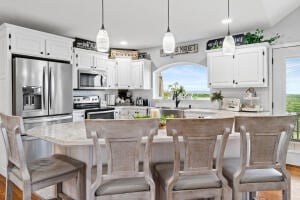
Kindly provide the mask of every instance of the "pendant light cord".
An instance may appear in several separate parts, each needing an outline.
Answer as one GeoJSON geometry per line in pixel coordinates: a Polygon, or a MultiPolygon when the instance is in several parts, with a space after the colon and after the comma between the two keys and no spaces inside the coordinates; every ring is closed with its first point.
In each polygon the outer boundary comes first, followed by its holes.
{"type": "MultiPolygon", "coordinates": [[[[230,0],[228,0],[228,14],[227,19],[231,18],[230,17],[230,0]]],[[[230,33],[230,25],[229,24],[231,23],[228,23],[227,26],[228,26],[228,30],[227,34],[229,37],[230,33]]]]}
{"type": "Polygon", "coordinates": [[[169,6],[170,8],[169,4],[169,0],[168,1],[168,27],[167,32],[170,32],[169,23],[170,19],[170,15],[169,12],[170,14],[170,10],[169,6]]]}
{"type": "Polygon", "coordinates": [[[104,0],[102,0],[102,24],[101,29],[104,30],[105,29],[104,26],[104,0]]]}

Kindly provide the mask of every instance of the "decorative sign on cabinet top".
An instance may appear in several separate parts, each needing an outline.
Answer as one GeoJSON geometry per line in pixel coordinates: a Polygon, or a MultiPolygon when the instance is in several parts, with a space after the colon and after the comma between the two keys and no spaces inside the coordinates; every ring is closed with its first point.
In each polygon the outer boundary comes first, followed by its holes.
{"type": "Polygon", "coordinates": [[[174,55],[186,54],[197,53],[198,53],[198,43],[194,43],[196,44],[187,44],[176,46],[175,51],[173,54],[165,54],[163,51],[163,49],[160,50],[160,56],[163,57],[174,55]]]}
{"type": "Polygon", "coordinates": [[[97,51],[96,44],[96,42],[91,41],[79,38],[75,38],[75,40],[73,44],[74,47],[84,49],[90,50],[97,51]]]}
{"type": "Polygon", "coordinates": [[[127,57],[131,57],[133,61],[134,60],[137,60],[138,58],[138,52],[137,50],[133,50],[119,49],[111,49],[110,57],[111,59],[115,59],[117,57],[123,57],[121,56],[127,57]]]}
{"type": "MultiPolygon", "coordinates": [[[[206,49],[207,50],[217,49],[222,48],[222,46],[223,42],[224,38],[225,37],[221,38],[210,40],[207,42],[206,49]]],[[[233,37],[235,41],[236,46],[239,46],[244,44],[244,39],[245,35],[243,34],[237,34],[239,35],[234,35],[233,37]]]]}

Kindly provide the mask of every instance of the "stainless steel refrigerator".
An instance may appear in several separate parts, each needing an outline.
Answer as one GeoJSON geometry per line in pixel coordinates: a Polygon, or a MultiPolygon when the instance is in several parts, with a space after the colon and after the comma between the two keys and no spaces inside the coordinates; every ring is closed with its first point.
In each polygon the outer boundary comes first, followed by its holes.
{"type": "MultiPolygon", "coordinates": [[[[72,121],[72,101],[73,103],[72,94],[72,64],[56,62],[44,60],[40,60],[18,57],[14,57],[13,62],[13,115],[23,116],[25,129],[26,130],[36,126],[41,126],[47,124],[52,124],[72,121]]],[[[30,160],[46,156],[51,153],[51,145],[44,141],[34,139],[33,137],[23,136],[23,141],[28,160],[30,160]]]]}

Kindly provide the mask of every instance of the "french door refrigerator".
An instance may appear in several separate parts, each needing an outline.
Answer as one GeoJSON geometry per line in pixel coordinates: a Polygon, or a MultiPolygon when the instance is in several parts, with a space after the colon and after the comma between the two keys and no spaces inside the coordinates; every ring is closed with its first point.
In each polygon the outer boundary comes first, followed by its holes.
{"type": "MultiPolygon", "coordinates": [[[[23,116],[24,122],[25,130],[32,128],[32,127],[65,122],[72,122],[72,107],[73,103],[72,94],[72,65],[67,63],[33,59],[20,57],[14,57],[13,62],[13,115],[23,116]]],[[[47,156],[51,153],[51,145],[44,141],[27,136],[23,136],[23,140],[25,151],[27,154],[27,160],[31,160],[47,156]]]]}

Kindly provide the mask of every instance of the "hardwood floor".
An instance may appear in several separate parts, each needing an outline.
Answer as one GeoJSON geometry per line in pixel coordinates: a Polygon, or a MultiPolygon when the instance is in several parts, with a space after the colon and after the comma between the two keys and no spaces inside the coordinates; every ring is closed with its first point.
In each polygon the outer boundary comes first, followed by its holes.
{"type": "MultiPolygon", "coordinates": [[[[288,166],[287,168],[292,177],[292,183],[291,181],[292,191],[292,200],[300,200],[300,167],[298,167],[288,166]]],[[[257,200],[280,200],[282,199],[280,191],[274,191],[270,192],[259,192],[257,200]]],[[[5,179],[4,177],[0,175],[0,200],[4,200],[5,198],[5,179]]],[[[14,186],[13,189],[13,200],[22,200],[22,193],[18,188],[14,186]]],[[[40,200],[42,199],[35,195],[33,195],[31,200],[40,200]]]]}
{"type": "MultiPolygon", "coordinates": [[[[5,198],[5,179],[4,177],[0,175],[0,200],[4,200],[5,198]]],[[[13,186],[13,200],[22,200],[22,193],[20,189],[15,186],[13,186]]],[[[40,198],[36,195],[32,195],[32,200],[41,200],[41,198],[40,198]]]]}

